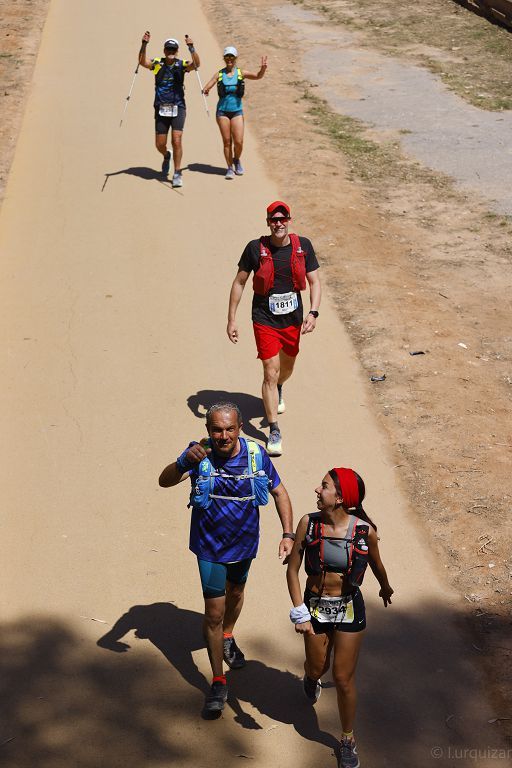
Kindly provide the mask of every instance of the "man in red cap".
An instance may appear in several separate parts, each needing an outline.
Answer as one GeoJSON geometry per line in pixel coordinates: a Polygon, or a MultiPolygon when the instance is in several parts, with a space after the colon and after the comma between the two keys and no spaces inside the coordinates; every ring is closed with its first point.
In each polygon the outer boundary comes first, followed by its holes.
{"type": "Polygon", "coordinates": [[[238,263],[238,271],[233,282],[230,293],[227,332],[230,341],[237,343],[239,335],[236,319],[237,309],[250,273],[253,272],[253,288],[252,317],[258,355],[263,365],[262,398],[270,430],[267,448],[268,455],[277,456],[282,455],[282,440],[277,417],[286,410],[281,386],[291,376],[299,347],[300,336],[311,332],[315,329],[321,297],[321,285],[318,271],[319,267],[312,244],[308,239],[288,232],[291,215],[289,206],[281,201],[275,201],[267,207],[267,223],[270,229],[270,236],[263,236],[248,243],[238,263]],[[301,294],[309,284],[310,309],[304,318],[301,294]]]}

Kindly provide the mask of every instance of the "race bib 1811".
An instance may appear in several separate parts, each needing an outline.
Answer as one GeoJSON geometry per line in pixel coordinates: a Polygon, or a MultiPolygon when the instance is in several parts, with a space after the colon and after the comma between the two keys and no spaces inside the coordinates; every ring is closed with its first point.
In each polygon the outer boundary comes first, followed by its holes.
{"type": "Polygon", "coordinates": [[[282,315],[291,313],[298,308],[298,298],[297,293],[293,292],[281,294],[274,294],[269,296],[269,308],[273,315],[282,315]]]}

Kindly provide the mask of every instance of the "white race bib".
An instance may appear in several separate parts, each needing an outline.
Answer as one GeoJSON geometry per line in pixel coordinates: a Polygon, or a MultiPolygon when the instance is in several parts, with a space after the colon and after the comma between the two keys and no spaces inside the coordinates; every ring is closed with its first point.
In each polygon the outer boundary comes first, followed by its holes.
{"type": "Polygon", "coordinates": [[[161,104],[159,107],[159,115],[164,117],[168,117],[172,118],[177,117],[178,113],[178,105],[172,104],[161,104]]]}
{"type": "Polygon", "coordinates": [[[333,597],[310,597],[309,602],[309,608],[312,617],[321,623],[352,623],[354,620],[354,609],[352,595],[347,596],[333,597]]]}
{"type": "Polygon", "coordinates": [[[296,292],[289,292],[289,293],[269,295],[269,308],[273,315],[282,315],[291,313],[298,308],[298,297],[296,292]]]}

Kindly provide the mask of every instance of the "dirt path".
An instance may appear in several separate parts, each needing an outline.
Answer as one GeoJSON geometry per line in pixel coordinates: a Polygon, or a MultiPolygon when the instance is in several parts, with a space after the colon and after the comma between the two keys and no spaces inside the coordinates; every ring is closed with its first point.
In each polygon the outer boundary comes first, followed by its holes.
{"type": "MultiPolygon", "coordinates": [[[[246,176],[229,185],[214,171],[221,152],[215,125],[206,118],[192,75],[188,91],[190,117],[185,136],[185,187],[178,193],[157,178],[158,158],[152,147],[151,78],[142,71],[124,128],[117,128],[126,92],[141,31],[150,27],[157,41],[168,35],[195,35],[207,73],[216,68],[221,41],[215,41],[196,0],[178,3],[169,29],[167,4],[160,1],[144,12],[134,0],[108,3],[53,0],[0,220],[0,244],[3,252],[1,311],[4,363],[1,421],[7,451],[1,466],[7,513],[1,552],[4,569],[3,677],[9,689],[0,738],[5,765],[11,768],[68,766],[231,766],[248,757],[256,765],[283,768],[335,762],[329,753],[338,730],[334,690],[328,688],[315,711],[305,706],[300,692],[301,647],[291,628],[283,573],[275,555],[278,539],[276,515],[270,508],[262,513],[263,542],[253,571],[238,635],[250,661],[245,671],[230,675],[231,701],[222,720],[208,724],[198,718],[209,670],[200,635],[201,600],[193,556],[187,551],[188,529],[185,489],[165,492],[156,487],[159,471],[189,439],[204,434],[197,412],[226,390],[240,399],[252,434],[260,432],[259,365],[254,356],[247,296],[241,309],[243,339],[236,349],[224,337],[226,293],[242,246],[261,231],[266,203],[284,192],[268,175],[252,134],[247,135],[246,176]],[[95,641],[134,605],[127,624],[139,634],[125,638],[131,647],[118,654],[96,647],[95,641]],[[102,67],[62,68],[62,61],[88,58],[92,46],[102,67]],[[117,20],[121,15],[128,21],[120,37],[117,20]]],[[[304,344],[296,377],[286,392],[288,409],[283,425],[287,449],[278,466],[301,516],[314,502],[312,490],[327,467],[335,463],[356,465],[367,481],[369,511],[378,519],[383,553],[397,597],[391,609],[379,607],[372,577],[366,586],[370,628],[361,660],[359,732],[363,765],[395,766],[398,752],[404,765],[475,765],[471,750],[480,749],[479,766],[497,765],[490,750],[500,747],[499,735],[490,721],[498,715],[485,696],[465,638],[459,633],[457,599],[436,576],[437,570],[399,486],[394,457],[371,412],[369,386],[332,303],[325,301],[318,332],[304,344]]],[[[318,231],[303,224],[302,207],[297,205],[297,228],[315,241],[318,231]]]]}

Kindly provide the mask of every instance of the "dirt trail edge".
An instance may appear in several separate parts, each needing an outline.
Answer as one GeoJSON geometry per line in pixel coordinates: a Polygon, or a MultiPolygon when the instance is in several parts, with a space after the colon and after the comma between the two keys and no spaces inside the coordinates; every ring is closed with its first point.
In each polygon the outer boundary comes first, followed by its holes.
{"type": "MultiPolygon", "coordinates": [[[[151,76],[142,72],[122,131],[118,125],[142,30],[151,29],[156,54],[164,37],[193,35],[202,56],[204,74],[216,69],[220,49],[196,0],[174,3],[172,25],[165,1],[144,10],[136,1],[52,0],[0,220],[0,244],[2,252],[1,329],[5,353],[0,417],[5,444],[2,471],[6,513],[1,549],[4,572],[3,678],[9,684],[8,707],[1,724],[2,757],[8,768],[77,766],[231,766],[250,758],[253,765],[286,768],[329,762],[338,721],[334,689],[328,687],[315,710],[304,703],[300,685],[302,649],[290,623],[283,569],[276,556],[280,530],[272,508],[262,509],[262,545],[250,577],[246,605],[236,636],[250,661],[244,670],[229,675],[230,702],[221,721],[203,722],[199,715],[208,678],[208,660],[200,637],[202,603],[194,558],[188,551],[186,487],[165,492],[157,487],[158,473],[191,438],[203,436],[203,407],[226,392],[242,401],[248,433],[260,434],[260,363],[255,359],[247,295],[240,312],[242,339],[234,348],[224,334],[227,290],[243,245],[262,230],[265,204],[282,193],[267,173],[252,134],[247,134],[246,176],[228,185],[222,177],[220,142],[214,122],[206,117],[194,78],[189,76],[184,188],[177,192],[161,181],[153,140],[151,76]],[[127,635],[112,651],[95,646],[97,640],[123,615],[127,635]],[[89,61],[92,50],[97,66],[63,68],[62,61],[89,61]]],[[[368,385],[332,303],[324,302],[318,331],[304,343],[295,379],[287,389],[287,412],[282,421],[286,452],[277,467],[291,493],[297,518],[314,507],[313,487],[331,464],[355,465],[367,481],[367,508],[378,521],[383,553],[397,597],[390,609],[379,606],[372,576],[364,587],[370,622],[359,673],[360,702],[358,728],[363,764],[375,766],[416,765],[474,765],[473,749],[482,750],[478,765],[495,767],[494,752],[502,746],[492,720],[498,716],[484,694],[480,676],[457,626],[460,600],[442,581],[399,486],[394,459],[371,412],[368,385]]],[[[294,199],[298,229],[315,241],[316,230],[301,223],[301,208],[294,199]]]]}

